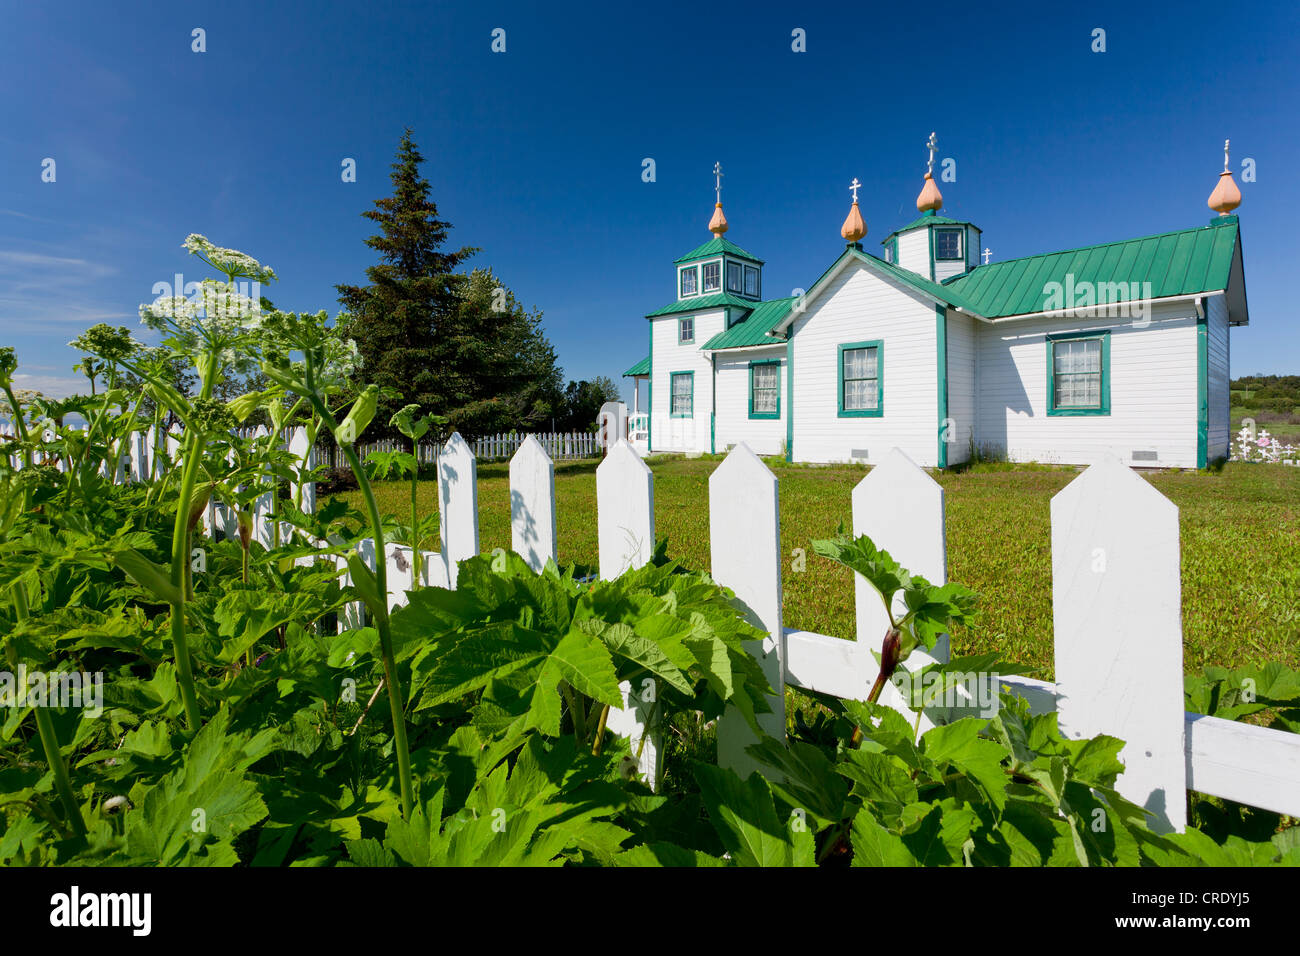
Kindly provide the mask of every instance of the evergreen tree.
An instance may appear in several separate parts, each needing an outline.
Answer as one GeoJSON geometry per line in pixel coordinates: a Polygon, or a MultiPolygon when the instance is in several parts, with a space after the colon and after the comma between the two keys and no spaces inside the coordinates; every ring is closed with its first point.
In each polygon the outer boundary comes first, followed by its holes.
{"type": "Polygon", "coordinates": [[[342,318],[348,335],[356,341],[362,362],[361,380],[399,391],[401,399],[381,398],[370,434],[387,434],[390,416],[409,402],[419,404],[425,412],[444,414],[453,406],[447,386],[458,378],[453,342],[463,337],[454,326],[459,320],[461,291],[466,279],[453,271],[478,250],[468,246],[452,253],[443,250],[451,224],[440,219],[427,182],[418,171],[423,159],[407,128],[404,132],[392,170],[393,196],[375,200],[376,209],[361,214],[380,225],[380,233],[367,239],[365,243],[380,254],[381,264],[366,268],[369,286],[336,285],[346,315],[342,318]]]}
{"type": "Polygon", "coordinates": [[[360,380],[397,390],[401,399],[382,399],[371,432],[385,435],[390,415],[408,403],[418,404],[423,412],[446,416],[452,428],[471,438],[484,433],[540,428],[560,414],[563,406],[562,380],[554,350],[543,334],[539,312],[528,313],[489,269],[475,269],[469,276],[453,271],[479,250],[467,247],[453,253],[442,252],[451,224],[439,219],[427,182],[418,172],[422,157],[406,129],[392,170],[394,196],[374,202],[377,208],[362,214],[379,224],[382,232],[366,242],[381,254],[382,264],[368,268],[369,287],[338,286],[347,333],[357,342],[362,361],[360,380]]]}

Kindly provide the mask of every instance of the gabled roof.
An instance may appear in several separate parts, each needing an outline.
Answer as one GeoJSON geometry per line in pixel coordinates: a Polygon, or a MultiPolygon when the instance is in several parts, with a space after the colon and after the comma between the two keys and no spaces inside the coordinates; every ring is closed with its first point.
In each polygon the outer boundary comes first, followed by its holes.
{"type": "Polygon", "coordinates": [[[924,225],[957,226],[975,225],[967,221],[960,221],[937,215],[932,211],[927,211],[914,221],[896,230],[881,241],[882,246],[895,236],[901,233],[924,225]]]}
{"type": "Polygon", "coordinates": [[[698,312],[727,307],[733,307],[751,310],[761,304],[751,299],[745,299],[730,293],[722,292],[703,295],[697,295],[673,303],[647,314],[647,318],[683,312],[698,312]]]}
{"type": "MultiPolygon", "coordinates": [[[[976,266],[965,274],[946,281],[942,288],[968,303],[967,309],[991,319],[1046,312],[1052,298],[1046,290],[1049,283],[1067,284],[1067,275],[1076,290],[1086,283],[1123,283],[1123,288],[1109,288],[1110,301],[1122,302],[1226,290],[1238,244],[1238,217],[1226,215],[1203,227],[976,266]],[[1150,292],[1145,294],[1144,283],[1150,282],[1150,292]]],[[[1074,307],[1074,302],[1063,302],[1066,308],[1074,307]]]]}
{"type": "Polygon", "coordinates": [[[674,265],[725,253],[738,258],[745,259],[758,264],[763,264],[763,260],[759,259],[723,237],[714,237],[674,261],[674,265]]]}
{"type": "MultiPolygon", "coordinates": [[[[858,261],[875,271],[891,277],[940,304],[954,306],[982,317],[959,292],[929,280],[899,266],[887,262],[863,251],[858,244],[850,244],[804,295],[807,301],[814,299],[834,275],[838,273],[846,262],[858,261]]],[[[793,320],[793,314],[789,313],[775,323],[773,332],[783,331],[793,320]]]]}
{"type": "Polygon", "coordinates": [[[784,340],[767,334],[789,313],[794,296],[761,303],[747,316],[727,329],[710,338],[700,349],[705,350],[718,350],[756,346],[784,344],[784,340]]]}
{"type": "Polygon", "coordinates": [[[623,373],[623,377],[628,377],[647,376],[650,374],[651,366],[650,356],[648,355],[623,373]]]}

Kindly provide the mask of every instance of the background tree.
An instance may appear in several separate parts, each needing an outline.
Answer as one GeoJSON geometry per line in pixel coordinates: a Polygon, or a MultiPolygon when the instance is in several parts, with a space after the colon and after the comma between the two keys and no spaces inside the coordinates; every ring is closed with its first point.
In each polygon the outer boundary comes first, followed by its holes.
{"type": "Polygon", "coordinates": [[[367,268],[368,286],[336,285],[346,315],[339,317],[347,335],[357,343],[362,362],[360,380],[399,390],[402,399],[381,399],[370,431],[376,435],[389,433],[389,418],[407,403],[419,404],[423,413],[446,414],[453,402],[448,388],[457,378],[458,365],[451,343],[462,337],[454,327],[460,320],[460,298],[466,278],[453,271],[478,250],[468,246],[452,253],[443,250],[451,225],[440,219],[427,182],[418,172],[422,157],[407,128],[403,135],[392,171],[393,196],[375,200],[375,208],[361,214],[379,225],[380,231],[365,242],[380,255],[381,263],[367,268]]]}
{"type": "Polygon", "coordinates": [[[337,286],[346,315],[339,317],[347,335],[356,341],[362,362],[359,380],[395,390],[401,398],[382,397],[370,433],[396,437],[388,422],[394,413],[409,403],[419,405],[419,413],[447,417],[449,426],[471,438],[484,433],[545,427],[563,408],[562,379],[554,350],[543,334],[540,312],[527,312],[489,269],[477,269],[468,275],[454,271],[478,250],[469,246],[452,253],[443,250],[451,225],[440,219],[427,182],[418,171],[423,159],[408,130],[404,132],[392,170],[393,196],[375,201],[376,209],[362,213],[381,227],[366,243],[380,253],[381,263],[366,270],[369,286],[337,286]]]}
{"type": "Polygon", "coordinates": [[[561,431],[594,431],[597,426],[597,418],[603,404],[610,401],[621,401],[621,393],[615,382],[606,376],[598,376],[590,381],[570,381],[565,392],[564,401],[564,412],[557,421],[557,428],[561,431]]]}

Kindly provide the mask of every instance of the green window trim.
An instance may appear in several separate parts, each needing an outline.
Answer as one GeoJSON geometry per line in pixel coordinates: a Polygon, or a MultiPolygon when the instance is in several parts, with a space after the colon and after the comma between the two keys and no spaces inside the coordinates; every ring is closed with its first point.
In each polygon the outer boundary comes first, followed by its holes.
{"type": "Polygon", "coordinates": [[[787,329],[786,336],[787,359],[786,372],[787,402],[786,421],[786,462],[794,462],[794,414],[794,383],[793,379],[794,361],[794,345],[793,340],[794,328],[793,324],[787,329]]]}
{"type": "Polygon", "coordinates": [[[780,367],[781,363],[779,359],[764,359],[762,360],[752,360],[749,364],[749,419],[775,420],[780,418],[780,392],[781,384],[780,367]],[[755,395],[754,378],[755,368],[762,366],[776,366],[776,383],[773,389],[776,401],[776,410],[771,412],[755,411],[755,395]]]}
{"type": "Polygon", "coordinates": [[[883,340],[870,340],[861,342],[839,344],[837,355],[837,399],[838,417],[883,417],[883,340]],[[844,401],[845,378],[844,373],[844,355],[846,351],[866,348],[876,348],[876,381],[877,393],[876,408],[862,409],[846,409],[844,401]]]}
{"type": "Polygon", "coordinates": [[[694,371],[670,372],[669,408],[671,418],[693,418],[694,371]],[[689,377],[691,385],[690,393],[690,412],[675,412],[674,396],[676,391],[674,382],[680,377],[689,377]]]}
{"type": "Polygon", "coordinates": [[[694,325],[694,316],[687,316],[678,319],[678,344],[691,344],[695,342],[694,325]],[[688,332],[688,322],[689,324],[689,335],[688,332]]]}
{"type": "Polygon", "coordinates": [[[898,265],[898,238],[894,236],[886,245],[886,261],[891,264],[898,265]]]}
{"type": "Polygon", "coordinates": [[[1050,334],[1046,335],[1047,381],[1047,412],[1049,416],[1066,417],[1089,416],[1110,416],[1110,329],[1103,330],[1050,334]],[[1097,338],[1101,343],[1100,395],[1100,404],[1096,407],[1067,406],[1057,407],[1055,401],[1055,376],[1054,343],[1062,341],[1073,341],[1097,338]]]}

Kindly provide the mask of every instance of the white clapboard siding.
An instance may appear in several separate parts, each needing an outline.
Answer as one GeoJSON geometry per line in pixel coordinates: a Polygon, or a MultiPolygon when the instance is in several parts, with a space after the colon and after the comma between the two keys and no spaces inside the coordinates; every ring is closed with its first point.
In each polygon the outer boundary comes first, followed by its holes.
{"type": "Polygon", "coordinates": [[[512,550],[521,555],[533,570],[540,571],[547,561],[557,559],[557,542],[553,461],[533,435],[525,438],[511,459],[509,468],[512,550]]]}
{"type": "Polygon", "coordinates": [[[978,411],[975,445],[1017,461],[1091,463],[1110,453],[1125,463],[1154,467],[1197,467],[1197,329],[1194,303],[1156,303],[1145,318],[1109,316],[1064,317],[1009,323],[977,323],[978,411]],[[1110,331],[1110,411],[1109,415],[1048,416],[1047,333],[1110,331]],[[1156,459],[1133,458],[1133,451],[1156,452],[1156,459]]]}
{"type": "Polygon", "coordinates": [[[935,305],[901,282],[853,260],[811,301],[793,323],[793,454],[796,461],[819,462],[865,461],[877,465],[893,447],[899,447],[923,467],[936,466],[938,457],[937,339],[935,305]],[[839,416],[840,345],[880,340],[881,417],[843,417],[839,416]]]}
{"type": "Polygon", "coordinates": [[[308,440],[305,426],[298,426],[292,429],[288,443],[288,449],[302,463],[297,467],[300,480],[293,482],[293,497],[300,502],[300,508],[307,513],[313,513],[315,509],[316,490],[314,482],[302,481],[302,477],[316,467],[316,457],[314,448],[308,440]]]}
{"type": "Polygon", "coordinates": [[[709,355],[700,350],[700,346],[726,328],[725,310],[714,310],[693,314],[693,341],[685,343],[679,341],[680,314],[651,319],[651,348],[655,370],[650,383],[653,451],[710,452],[710,417],[712,406],[712,366],[709,355]],[[693,372],[693,409],[689,418],[671,415],[670,387],[672,373],[693,372]]]}
{"type": "Polygon", "coordinates": [[[477,464],[472,450],[459,433],[454,433],[440,455],[438,469],[441,552],[446,563],[448,584],[455,588],[460,560],[479,554],[479,539],[477,493],[477,464]]]}
{"type": "Polygon", "coordinates": [[[713,450],[721,452],[743,441],[758,455],[780,455],[786,443],[786,412],[788,407],[786,357],[786,348],[782,345],[774,348],[716,352],[716,426],[713,450]],[[754,418],[750,416],[751,398],[751,363],[768,361],[778,362],[778,418],[754,418]]]}
{"type": "MultiPolygon", "coordinates": [[[[733,590],[747,621],[768,634],[764,640],[746,642],[747,649],[758,661],[775,693],[767,698],[773,712],[758,715],[759,724],[769,736],[785,740],[784,699],[784,638],[782,619],[781,545],[777,478],[743,442],[735,448],[709,478],[710,543],[712,576],[718,583],[733,590]]],[[[717,729],[718,764],[733,769],[743,777],[763,767],[744,749],[758,740],[744,718],[729,705],[717,729]]]]}
{"type": "MultiPolygon", "coordinates": [[[[610,580],[651,561],[654,547],[653,474],[626,440],[618,440],[596,470],[599,567],[601,579],[610,580]]],[[[654,715],[657,697],[653,681],[648,679],[635,687],[629,680],[619,684],[625,707],[611,709],[607,722],[608,730],[628,738],[634,755],[644,739],[639,768],[652,789],[656,789],[662,773],[662,745],[656,733],[647,733],[647,725],[654,715]]]]}
{"type": "Polygon", "coordinates": [[[940,440],[946,438],[947,465],[951,466],[968,460],[975,436],[976,414],[976,319],[950,308],[946,310],[946,333],[948,426],[945,434],[941,432],[940,440]]]}
{"type": "Polygon", "coordinates": [[[1051,504],[1055,672],[1060,698],[1058,708],[1061,732],[1076,738],[1110,733],[1127,741],[1122,758],[1126,768],[1116,784],[1120,793],[1154,813],[1153,827],[1184,830],[1186,773],[1183,736],[1183,673],[1178,511],[1170,501],[1115,457],[1094,464],[1053,497],[1051,504]]]}

